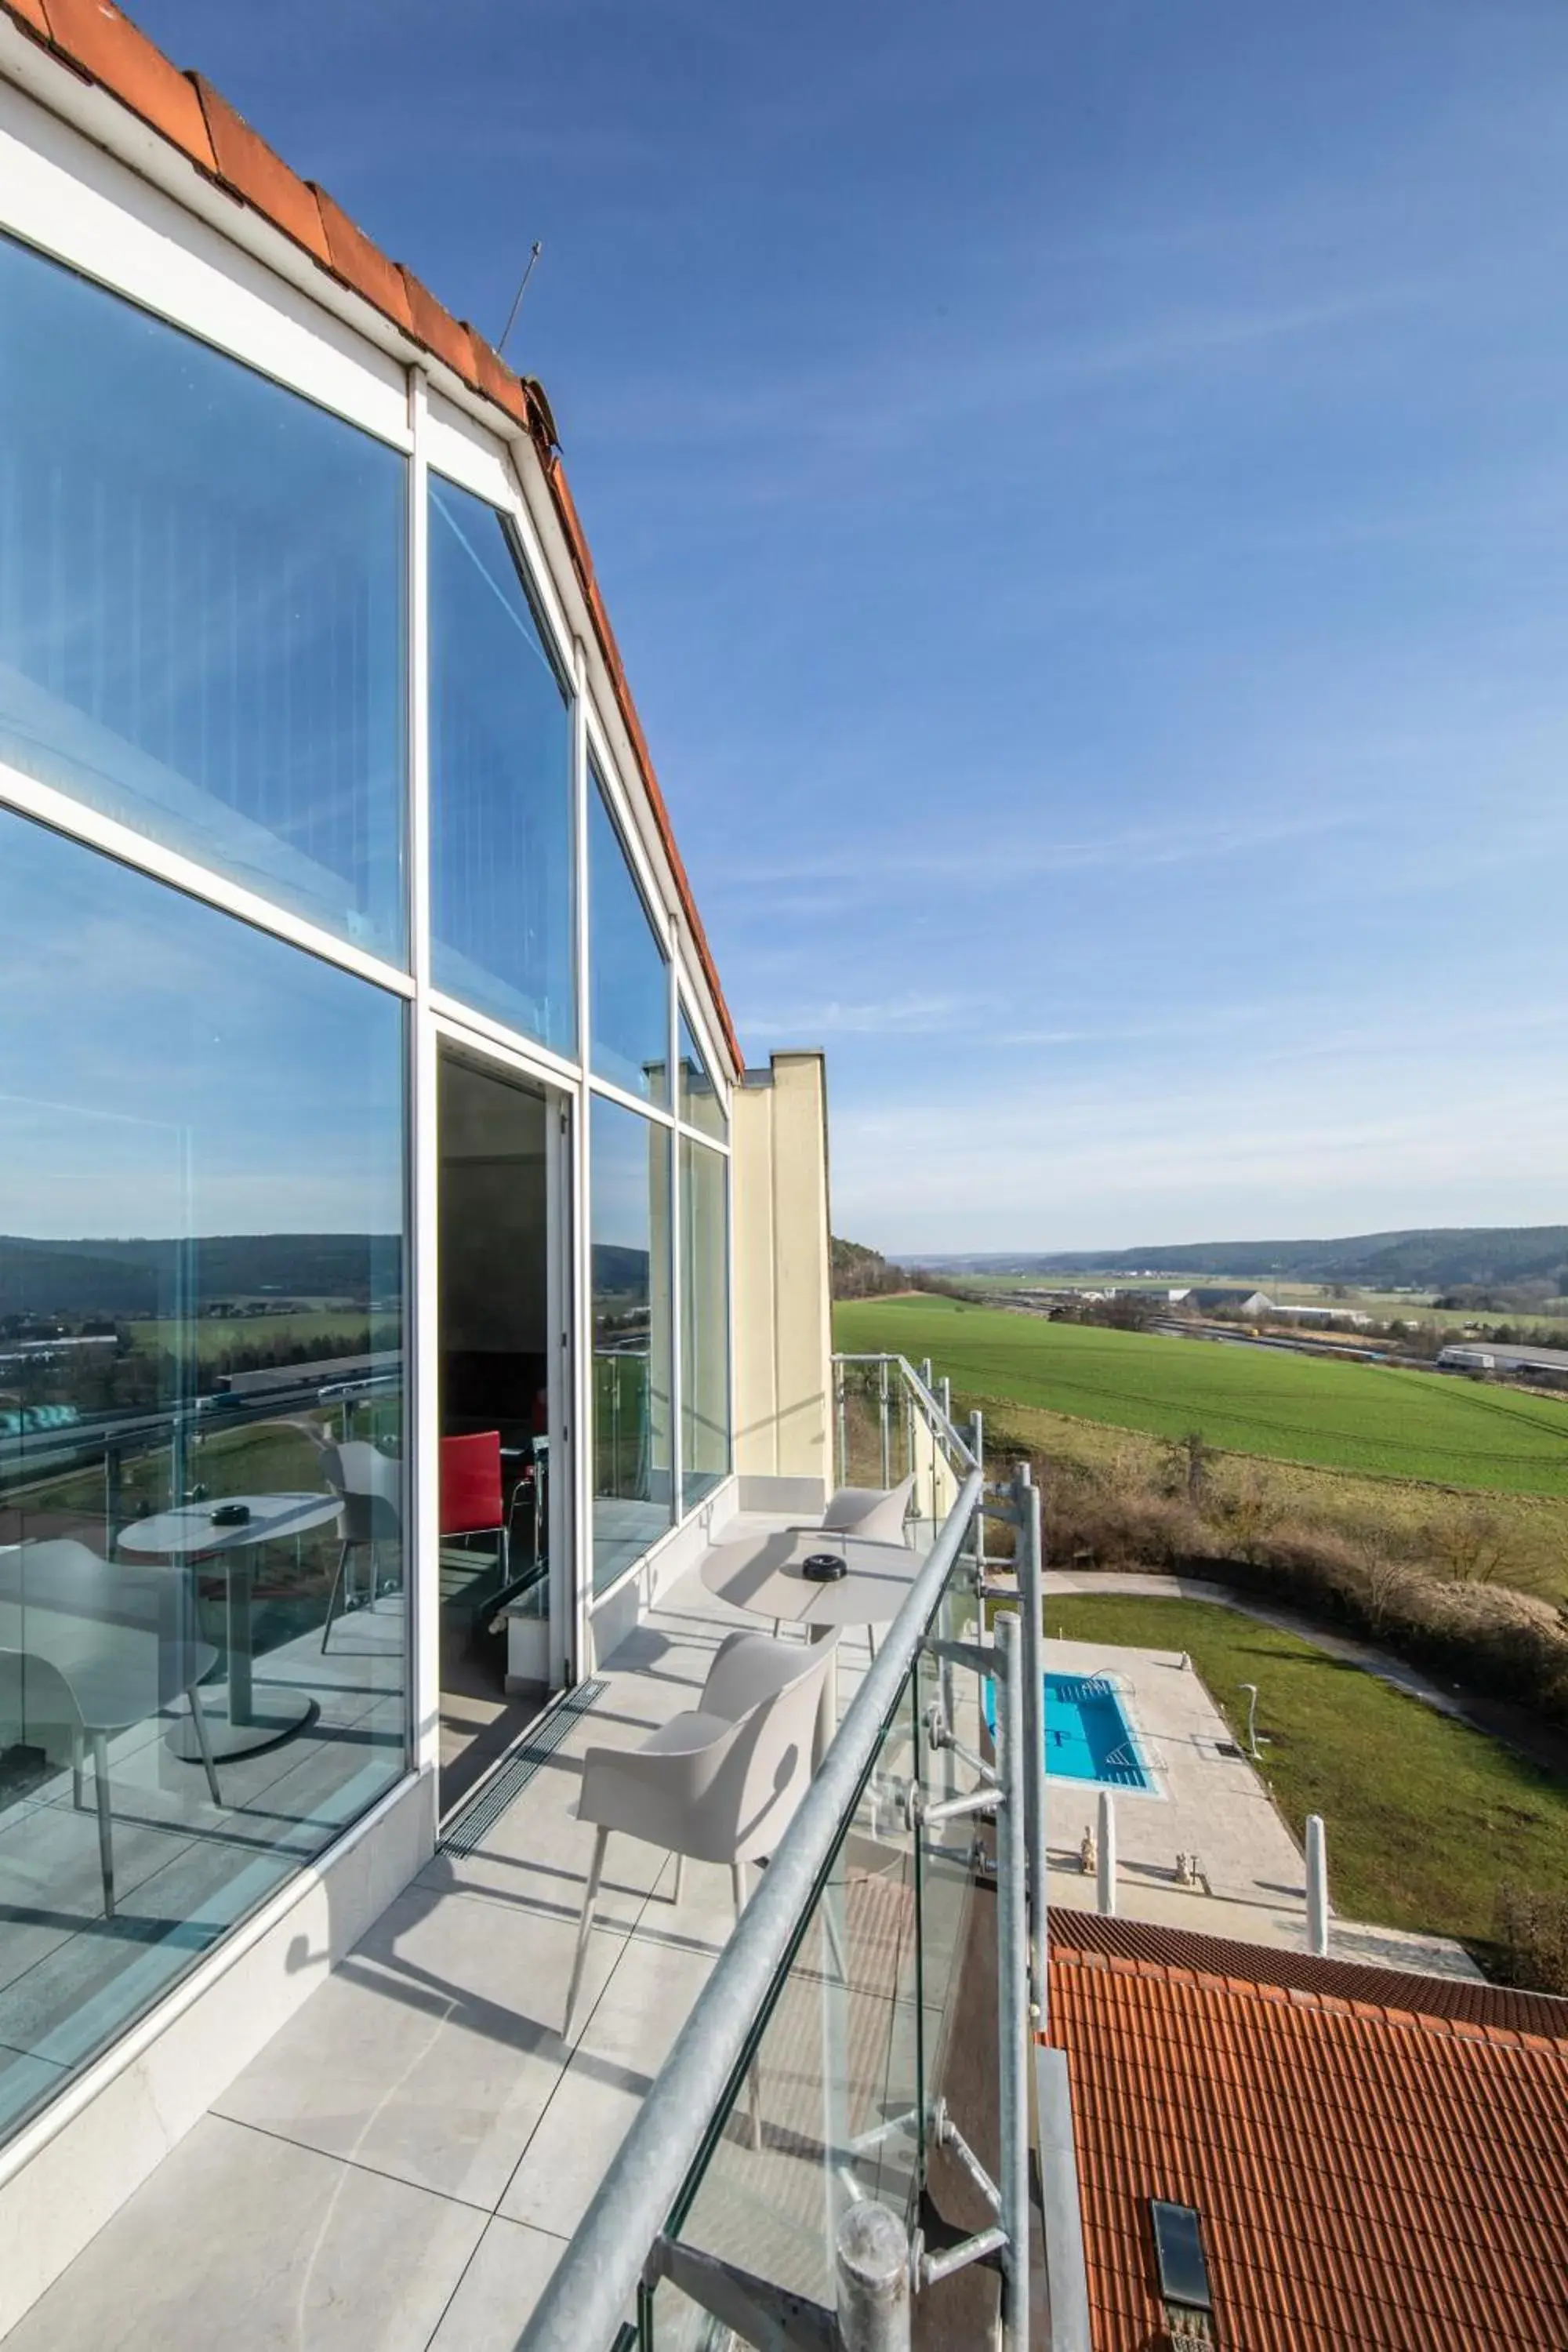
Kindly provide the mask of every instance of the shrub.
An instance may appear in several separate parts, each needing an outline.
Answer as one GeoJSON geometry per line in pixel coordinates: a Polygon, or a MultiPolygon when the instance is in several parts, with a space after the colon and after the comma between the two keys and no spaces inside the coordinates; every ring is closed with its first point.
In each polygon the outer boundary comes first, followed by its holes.
{"type": "Polygon", "coordinates": [[[1506,1884],[1500,1889],[1497,1905],[1497,1939],[1502,1956],[1504,1980],[1528,1990],[1568,1996],[1568,1894],[1539,1890],[1506,1884]]]}
{"type": "Polygon", "coordinates": [[[1465,1505],[1441,1516],[1446,1542],[1433,1546],[1430,1527],[1405,1532],[1370,1517],[1326,1518],[1280,1503],[1256,1475],[1220,1487],[1207,1484],[1204,1508],[1190,1498],[1186,1448],[1169,1448],[1161,1459],[1123,1448],[1107,1467],[1072,1460],[1037,1464],[1047,1559],[1058,1566],[1188,1573],[1296,1611],[1384,1647],[1430,1675],[1531,1713],[1546,1724],[1568,1729],[1568,1623],[1548,1605],[1491,1580],[1498,1570],[1484,1507],[1471,1518],[1465,1505]]]}

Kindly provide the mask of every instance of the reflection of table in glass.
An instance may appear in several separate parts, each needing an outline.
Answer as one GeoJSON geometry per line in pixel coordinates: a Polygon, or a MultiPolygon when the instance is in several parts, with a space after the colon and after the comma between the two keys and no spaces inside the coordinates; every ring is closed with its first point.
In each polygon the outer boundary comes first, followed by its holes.
{"type": "MultiPolygon", "coordinates": [[[[338,1496],[317,1492],[237,1496],[184,1505],[126,1526],[117,1547],[123,1553],[159,1556],[193,1568],[219,1563],[226,1576],[227,1616],[227,1720],[208,1717],[212,1751],[218,1759],[253,1753],[281,1742],[314,1719],[320,1709],[315,1698],[270,1685],[258,1708],[254,1694],[252,1638],[253,1550],[263,1544],[297,1538],[336,1520],[342,1506],[338,1496]],[[212,1512],[226,1505],[247,1506],[251,1517],[240,1525],[214,1525],[212,1512]]],[[[166,1743],[185,1760],[201,1761],[192,1724],[184,1718],[171,1726],[166,1743]]]]}
{"type": "MultiPolygon", "coordinates": [[[[926,1556],[901,1545],[870,1541],[819,1528],[789,1530],[764,1538],[745,1539],[715,1548],[701,1564],[702,1580],[718,1598],[765,1618],[805,1626],[815,1642],[839,1629],[889,1623],[898,1613],[926,1556]],[[848,1573],[836,1581],[819,1583],[804,1575],[805,1559],[829,1551],[844,1559],[848,1573]]],[[[826,1677],[817,1736],[817,1762],[837,1724],[837,1673],[826,1677]]]]}

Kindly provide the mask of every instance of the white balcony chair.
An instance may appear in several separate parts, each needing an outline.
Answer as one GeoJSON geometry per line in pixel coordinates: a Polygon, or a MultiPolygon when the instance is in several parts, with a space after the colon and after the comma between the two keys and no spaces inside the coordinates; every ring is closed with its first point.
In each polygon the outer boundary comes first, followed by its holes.
{"type": "Polygon", "coordinates": [[[835,1491],[819,1523],[824,1529],[848,1534],[861,1540],[898,1543],[905,1541],[905,1525],[916,1480],[912,1472],[895,1486],[886,1490],[847,1486],[835,1491]]]}
{"type": "Polygon", "coordinates": [[[368,1549],[371,1562],[370,1600],[377,1598],[378,1549],[384,1542],[401,1549],[403,1532],[403,1465],[367,1441],[353,1440],[321,1448],[321,1466],[324,1476],[342,1499],[342,1544],[323,1629],[321,1650],[325,1654],[340,1602],[345,1610],[353,1604],[346,1571],[354,1550],[368,1549]]]}
{"type": "Polygon", "coordinates": [[[805,1648],[737,1631],[727,1637],[715,1656],[696,1708],[679,1714],[634,1750],[593,1747],[585,1750],[577,1818],[597,1824],[562,2032],[569,2037],[609,1834],[616,1830],[677,1854],[674,1902],[681,1901],[685,1857],[730,1865],[736,1919],[747,1900],[747,1864],[773,1852],[809,1781],[815,1727],[824,1678],[833,1664],[837,1635],[805,1648]]]}
{"type": "MultiPolygon", "coordinates": [[[[907,1517],[915,1484],[913,1472],[893,1487],[886,1490],[848,1486],[837,1490],[829,1500],[821,1520],[797,1531],[813,1533],[818,1526],[823,1531],[845,1534],[860,1540],[904,1544],[907,1517]]],[[[782,1621],[773,1621],[773,1637],[781,1635],[782,1621]]],[[[875,1638],[868,1633],[871,1650],[875,1655],[875,1638]]]]}
{"type": "Polygon", "coordinates": [[[221,1809],[222,1797],[197,1685],[217,1660],[216,1648],[178,1632],[179,1588],[164,1570],[141,1570],[107,1562],[78,1540],[64,1538],[23,1543],[0,1561],[0,1720],[31,1740],[40,1730],[65,1730],[70,1742],[74,1805],[83,1808],[85,1750],[91,1750],[105,1916],[116,1916],[108,1739],[153,1717],[182,1694],[189,1704],[213,1803],[221,1809]]]}

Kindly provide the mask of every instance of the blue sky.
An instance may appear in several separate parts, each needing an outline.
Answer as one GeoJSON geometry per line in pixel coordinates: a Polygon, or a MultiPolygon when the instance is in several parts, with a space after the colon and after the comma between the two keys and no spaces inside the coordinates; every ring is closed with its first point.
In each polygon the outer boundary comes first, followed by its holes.
{"type": "Polygon", "coordinates": [[[650,739],[747,1050],[819,1043],[830,1053],[836,1224],[887,1249],[1024,1248],[1562,1218],[1568,1150],[1568,15],[1555,0],[1321,0],[1310,10],[1207,0],[737,8],[720,0],[508,6],[488,0],[269,0],[265,10],[145,0],[132,13],[180,63],[200,66],[280,149],[461,312],[495,333],[532,237],[545,248],[510,356],[545,380],[650,739]]]}

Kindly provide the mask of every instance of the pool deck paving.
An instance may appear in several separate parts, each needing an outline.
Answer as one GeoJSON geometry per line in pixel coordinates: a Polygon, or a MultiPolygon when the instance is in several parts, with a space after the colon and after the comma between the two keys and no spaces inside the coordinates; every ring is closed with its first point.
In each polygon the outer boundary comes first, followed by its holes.
{"type": "MultiPolygon", "coordinates": [[[[1113,1673],[1122,1679],[1121,1701],[1156,1776],[1155,1791],[1119,1789],[1114,1793],[1119,1868],[1116,1903],[1121,1915],[1152,1924],[1297,1950],[1307,1949],[1305,1869],[1301,1853],[1258,1775],[1245,1756],[1236,1754],[1230,1730],[1201,1679],[1183,1654],[1047,1638],[1044,1651],[1047,1671],[1087,1675],[1113,1673]],[[1185,1886],[1178,1878],[1177,1855],[1196,1856],[1196,1884],[1185,1886]]],[[[1047,1836],[1053,1902],[1081,1910],[1098,1908],[1096,1875],[1080,1868],[1080,1843],[1097,1822],[1099,1788],[1053,1775],[1047,1780],[1047,1836]]],[[[1461,1947],[1449,1939],[1343,1920],[1331,1916],[1331,1955],[1378,1966],[1479,1980],[1480,1972],[1461,1947]]],[[[1333,1859],[1331,1835],[1329,1864],[1331,1893],[1333,1859]]]]}

